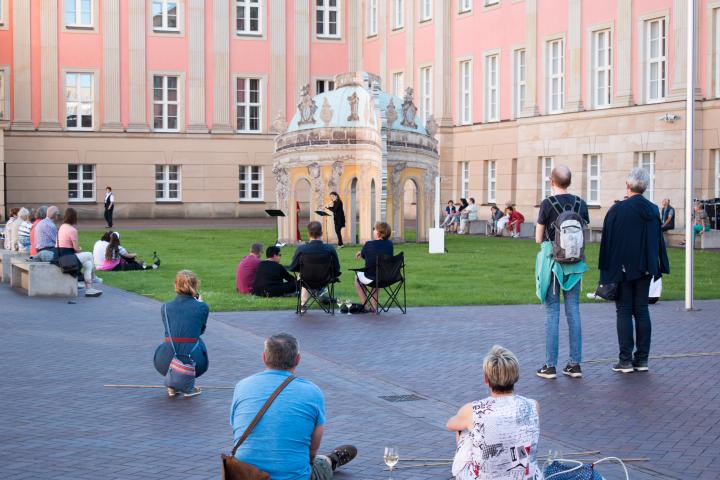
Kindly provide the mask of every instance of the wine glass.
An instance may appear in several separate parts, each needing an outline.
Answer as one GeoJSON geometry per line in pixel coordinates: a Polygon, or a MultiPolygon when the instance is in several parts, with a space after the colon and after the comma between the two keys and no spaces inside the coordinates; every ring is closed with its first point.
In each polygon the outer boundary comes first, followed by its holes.
{"type": "Polygon", "coordinates": [[[397,447],[386,446],[384,453],[384,460],[385,464],[389,467],[390,471],[390,478],[392,478],[392,473],[394,466],[398,463],[399,459],[399,451],[397,447]]]}
{"type": "Polygon", "coordinates": [[[350,299],[346,299],[345,302],[345,306],[347,307],[348,311],[347,315],[351,315],[350,308],[352,305],[352,300],[350,299]]]}
{"type": "Polygon", "coordinates": [[[341,313],[341,308],[344,303],[344,301],[339,297],[337,297],[336,300],[336,302],[338,306],[338,309],[341,313]]]}

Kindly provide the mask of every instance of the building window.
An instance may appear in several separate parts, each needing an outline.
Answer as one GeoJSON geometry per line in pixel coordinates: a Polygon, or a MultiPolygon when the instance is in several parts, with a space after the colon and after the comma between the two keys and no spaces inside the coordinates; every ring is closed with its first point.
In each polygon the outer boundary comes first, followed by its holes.
{"type": "Polygon", "coordinates": [[[263,198],[263,191],[262,166],[239,166],[239,197],[241,201],[261,201],[263,198]]]}
{"type": "Polygon", "coordinates": [[[159,131],[178,131],[178,76],[155,75],[153,78],[153,114],[154,118],[153,125],[154,130],[159,131]]]}
{"type": "Polygon", "coordinates": [[[237,132],[260,132],[261,105],[261,98],[260,79],[246,78],[237,78],[236,84],[237,88],[236,112],[237,128],[237,132]]]}
{"type": "Polygon", "coordinates": [[[367,7],[367,35],[368,37],[377,35],[378,13],[378,0],[368,0],[367,7]]]}
{"type": "Polygon", "coordinates": [[[65,25],[68,27],[92,27],[92,20],[93,16],[92,7],[93,0],[65,0],[65,25]]]}
{"type": "Polygon", "coordinates": [[[181,175],[180,166],[176,165],[155,165],[155,185],[156,201],[181,201],[181,175]]]}
{"type": "Polygon", "coordinates": [[[240,35],[257,35],[261,34],[261,0],[236,0],[236,33],[240,35]]]}
{"type": "Polygon", "coordinates": [[[526,52],[524,49],[514,50],[514,70],[513,101],[513,115],[515,118],[519,117],[524,108],[526,95],[526,52]]]}
{"type": "Polygon", "coordinates": [[[93,73],[66,73],[65,80],[66,124],[66,128],[72,130],[91,130],[93,127],[94,105],[94,96],[93,73]]]}
{"type": "Polygon", "coordinates": [[[547,198],[552,194],[551,181],[550,179],[551,177],[553,166],[554,166],[553,157],[546,156],[544,157],[540,157],[541,189],[541,200],[547,198]]]}
{"type": "Polygon", "coordinates": [[[485,64],[485,121],[490,122],[499,120],[499,74],[498,55],[486,56],[485,64]]]}
{"type": "Polygon", "coordinates": [[[470,60],[460,62],[460,83],[459,87],[460,93],[460,124],[472,124],[472,64],[470,60]]]}
{"type": "Polygon", "coordinates": [[[153,0],[152,8],[153,22],[153,29],[156,31],[179,31],[178,23],[178,1],[174,0],[153,0]]]}
{"type": "Polygon", "coordinates": [[[403,97],[404,87],[404,77],[403,72],[393,72],[393,94],[397,96],[403,97]]]}
{"type": "Polygon", "coordinates": [[[426,21],[432,19],[432,0],[421,0],[421,10],[420,21],[426,21]]]}
{"type": "Polygon", "coordinates": [[[472,0],[459,0],[459,12],[461,13],[468,12],[472,10],[472,0]]]}
{"type": "Polygon", "coordinates": [[[334,90],[334,80],[320,79],[316,80],[315,87],[316,94],[318,94],[334,90]]]}
{"type": "Polygon", "coordinates": [[[339,0],[316,0],[316,28],[317,36],[323,38],[340,38],[338,26],[339,20],[339,0]]]}
{"type": "Polygon", "coordinates": [[[499,4],[499,1],[501,0],[485,0],[485,7],[499,4]]]}
{"type": "Polygon", "coordinates": [[[487,162],[487,203],[496,203],[496,183],[497,179],[496,160],[491,160],[487,162]]]}
{"type": "Polygon", "coordinates": [[[601,159],[600,155],[595,154],[591,155],[587,155],[587,204],[600,205],[600,187],[601,159]]]}
{"type": "Polygon", "coordinates": [[[714,150],[715,162],[715,198],[720,198],[720,150],[714,150]]]}
{"type": "Polygon", "coordinates": [[[665,18],[658,19],[647,21],[645,26],[646,40],[645,52],[646,58],[646,101],[649,103],[663,101],[666,94],[666,33],[665,18]]]}
{"type": "Polygon", "coordinates": [[[424,124],[432,113],[432,67],[424,67],[420,69],[421,85],[421,117],[424,124]]]}
{"type": "Polygon", "coordinates": [[[6,119],[6,113],[5,109],[6,101],[6,94],[5,71],[0,69],[0,120],[6,119]]]}
{"type": "Polygon", "coordinates": [[[467,198],[469,194],[469,162],[460,162],[461,176],[461,183],[460,188],[461,186],[460,198],[467,198]]]}
{"type": "Polygon", "coordinates": [[[654,193],[654,185],[655,163],[655,152],[639,152],[637,155],[637,166],[644,169],[648,171],[650,178],[650,182],[647,188],[643,194],[649,201],[653,201],[654,193]]]}
{"type": "Polygon", "coordinates": [[[548,90],[547,107],[548,113],[558,113],[562,111],[564,103],[564,41],[561,39],[548,42],[547,49],[548,90]]]}
{"type": "Polygon", "coordinates": [[[2,0],[0,0],[0,25],[3,25],[4,23],[4,10],[3,12],[4,5],[4,1],[2,0]]]}
{"type": "Polygon", "coordinates": [[[611,31],[608,29],[593,32],[592,41],[592,99],[594,107],[599,108],[610,106],[612,97],[612,56],[611,31]]]}
{"type": "Polygon", "coordinates": [[[404,25],[404,0],[393,0],[393,29],[401,29],[404,25]]]}
{"type": "Polygon", "coordinates": [[[86,164],[68,164],[68,200],[71,202],[80,202],[95,201],[95,170],[94,165],[86,164]]]}

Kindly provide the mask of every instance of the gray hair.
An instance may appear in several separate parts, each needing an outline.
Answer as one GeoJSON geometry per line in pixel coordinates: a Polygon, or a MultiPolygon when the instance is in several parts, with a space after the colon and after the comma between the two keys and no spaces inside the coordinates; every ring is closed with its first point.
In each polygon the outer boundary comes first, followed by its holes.
{"type": "Polygon", "coordinates": [[[627,186],[632,192],[641,194],[645,192],[648,187],[650,183],[650,174],[645,168],[637,167],[631,170],[627,177],[626,182],[627,186]]]}
{"type": "Polygon", "coordinates": [[[265,339],[264,345],[265,361],[266,365],[270,368],[280,370],[290,370],[296,367],[299,350],[298,342],[296,338],[290,334],[286,333],[278,333],[265,339]]]}
{"type": "Polygon", "coordinates": [[[30,211],[27,208],[23,207],[19,210],[18,214],[18,218],[27,221],[30,215],[30,211]]]}
{"type": "Polygon", "coordinates": [[[44,219],[46,216],[48,207],[44,205],[42,206],[40,206],[36,211],[36,217],[40,219],[44,219]]]}
{"type": "Polygon", "coordinates": [[[514,385],[519,379],[519,363],[517,358],[510,350],[498,345],[494,345],[486,356],[483,362],[483,371],[488,384],[493,391],[505,393],[513,391],[514,385]]]}

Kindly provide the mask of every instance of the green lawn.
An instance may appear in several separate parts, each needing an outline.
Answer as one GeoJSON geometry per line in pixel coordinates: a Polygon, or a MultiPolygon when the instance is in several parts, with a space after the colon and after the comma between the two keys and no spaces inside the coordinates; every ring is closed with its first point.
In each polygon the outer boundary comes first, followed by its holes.
{"type": "MultiPolygon", "coordinates": [[[[431,255],[427,253],[428,245],[409,243],[395,246],[396,252],[404,251],[406,256],[407,291],[408,304],[413,306],[539,303],[535,296],[534,267],[537,246],[529,240],[454,235],[446,237],[447,255],[431,255]]],[[[106,284],[165,301],[173,298],[173,277],[179,269],[192,269],[200,278],[202,295],[213,311],[288,309],[294,307],[294,299],[269,299],[240,295],[235,292],[235,266],[247,252],[252,242],[259,241],[267,246],[274,242],[277,233],[271,229],[212,230],[146,230],[122,232],[122,243],[128,250],[137,252],[148,260],[156,249],[163,263],[157,271],[135,272],[99,272],[106,284]]],[[[720,253],[696,251],[695,285],[696,299],[720,298],[720,253]]],[[[663,299],[682,299],[684,292],[684,250],[669,249],[672,275],[664,277],[663,299]]],[[[336,287],[336,296],[356,298],[348,268],[363,266],[354,256],[360,247],[347,247],[338,251],[343,270],[342,281],[336,287]]],[[[594,291],[598,278],[597,264],[598,244],[590,244],[586,252],[590,268],[582,287],[583,293],[594,291]]],[[[80,233],[81,244],[85,250],[90,250],[102,231],[80,233]]],[[[282,263],[289,264],[295,247],[284,247],[282,263]]]]}

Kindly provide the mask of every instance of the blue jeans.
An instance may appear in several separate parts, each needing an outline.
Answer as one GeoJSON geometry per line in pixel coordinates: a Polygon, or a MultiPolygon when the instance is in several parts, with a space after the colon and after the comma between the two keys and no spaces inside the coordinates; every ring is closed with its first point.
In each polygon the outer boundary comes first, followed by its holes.
{"type": "Polygon", "coordinates": [[[651,324],[648,305],[649,288],[652,276],[647,275],[632,281],[623,281],[618,284],[616,301],[617,330],[619,349],[619,359],[621,363],[647,363],[649,354],[651,339],[651,324]],[[633,351],[635,347],[634,358],[633,351]]]}
{"type": "MultiPolygon", "coordinates": [[[[546,361],[546,365],[552,367],[557,366],[558,359],[559,341],[560,297],[561,287],[553,274],[553,281],[548,289],[545,302],[546,361]]],[[[582,360],[582,336],[579,303],[580,281],[573,288],[564,292],[565,312],[568,325],[570,354],[569,353],[569,364],[579,364],[582,360]]]]}

